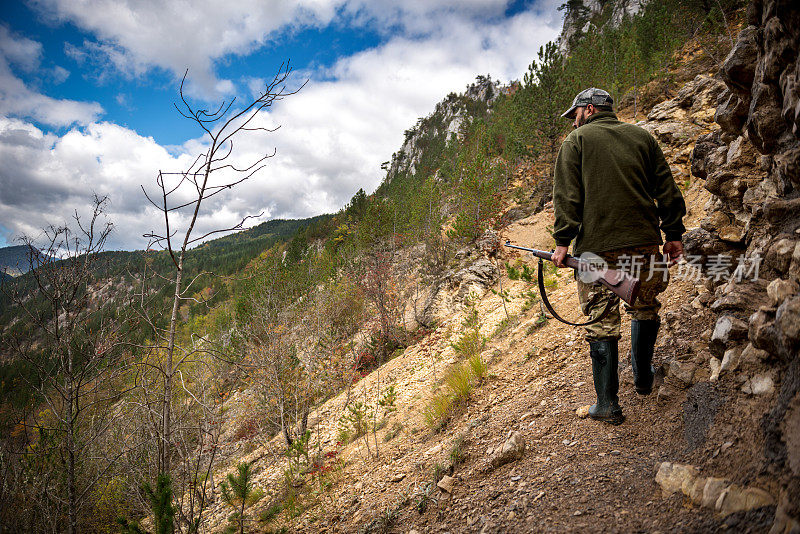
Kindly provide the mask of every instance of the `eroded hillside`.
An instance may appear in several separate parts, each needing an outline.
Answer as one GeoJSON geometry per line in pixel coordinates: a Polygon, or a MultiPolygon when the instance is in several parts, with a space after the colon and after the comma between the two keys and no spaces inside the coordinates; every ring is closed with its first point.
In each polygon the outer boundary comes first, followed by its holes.
{"type": "MultiPolygon", "coordinates": [[[[262,529],[319,532],[385,531],[389,532],[680,531],[794,532],[796,521],[797,394],[795,381],[797,312],[786,304],[796,300],[794,236],[763,229],[759,249],[768,253],[762,278],[730,282],[698,275],[685,263],[671,268],[672,281],[662,300],[664,325],[655,355],[664,377],[656,394],[643,398],[634,393],[629,362],[621,361],[621,403],[628,420],[615,428],[580,417],[594,396],[587,346],[581,331],[544,317],[531,283],[518,279],[518,271],[533,263],[499,246],[506,239],[548,248],[553,217],[551,207],[530,216],[510,205],[511,223],[497,234],[491,232],[457,254],[461,266],[421,292],[407,308],[417,314],[420,302],[435,328],[396,357],[322,405],[311,415],[311,450],[321,453],[318,465],[286,483],[287,461],[280,437],[265,446],[238,444],[251,450],[229,459],[253,461],[257,484],[272,494],[255,508],[262,529]],[[373,424],[365,435],[343,442],[342,421],[354,403],[361,403],[373,424]],[[488,370],[469,370],[464,342],[474,328],[486,342],[475,350],[488,370]],[[436,404],[445,394],[459,400],[443,409],[436,404]],[[389,404],[380,405],[390,387],[396,394],[389,404]],[[292,509],[273,507],[287,502],[288,491],[292,509]]],[[[746,137],[731,134],[721,118],[730,107],[731,77],[708,72],[686,83],[673,98],[656,105],[642,125],[658,138],[687,200],[688,252],[701,254],[707,269],[709,255],[730,253],[734,267],[747,243],[754,249],[748,224],[738,212],[725,211],[733,198],[772,202],[764,211],[793,210],[796,202],[756,196],[766,178],[786,167],[786,147],[797,142],[784,135],[775,164],[768,165],[746,137]],[[720,189],[708,176],[725,171],[738,188],[720,189]],[[723,149],[707,149],[708,141],[723,149]]],[[[579,320],[575,283],[566,272],[548,274],[552,302],[568,319],[579,320]]],[[[400,260],[410,273],[406,285],[416,281],[418,255],[411,249],[400,260]]],[[[219,501],[212,507],[212,528],[222,528],[227,517],[219,501]]],[[[733,64],[755,30],[747,28],[725,66],[733,64]]],[[[521,170],[515,178],[525,187],[536,177],[521,170]]],[[[629,340],[623,336],[620,354],[627,354],[629,340]]],[[[225,425],[242,423],[233,413],[225,425]]],[[[767,11],[762,17],[775,27],[767,11]]],[[[782,229],[793,223],[781,218],[782,229]]]]}

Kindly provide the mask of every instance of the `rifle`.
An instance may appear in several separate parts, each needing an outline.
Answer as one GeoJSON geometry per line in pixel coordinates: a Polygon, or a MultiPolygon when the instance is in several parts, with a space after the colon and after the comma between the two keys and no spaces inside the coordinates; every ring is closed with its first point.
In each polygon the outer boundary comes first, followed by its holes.
{"type": "MultiPolygon", "coordinates": [[[[609,269],[600,269],[591,262],[567,255],[564,261],[565,265],[580,272],[594,273],[595,283],[599,283],[607,288],[615,295],[630,305],[634,303],[640,288],[640,283],[639,279],[619,270],[609,269]]],[[[552,252],[514,245],[507,239],[505,246],[511,248],[526,251],[539,258],[538,267],[538,286],[544,305],[553,316],[560,321],[573,326],[584,326],[598,322],[607,316],[613,306],[617,303],[619,299],[611,299],[607,304],[601,315],[591,321],[583,323],[573,323],[565,320],[558,315],[547,298],[544,285],[543,260],[552,261],[552,252]]]]}

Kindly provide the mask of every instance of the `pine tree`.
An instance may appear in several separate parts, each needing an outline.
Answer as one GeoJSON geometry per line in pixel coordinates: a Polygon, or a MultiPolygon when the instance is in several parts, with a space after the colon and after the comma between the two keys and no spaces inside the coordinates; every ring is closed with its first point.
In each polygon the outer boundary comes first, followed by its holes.
{"type": "Polygon", "coordinates": [[[540,47],[537,58],[531,65],[525,77],[525,84],[531,87],[530,93],[531,115],[535,118],[538,127],[533,129],[535,146],[538,152],[546,155],[548,164],[554,161],[559,139],[569,122],[560,116],[568,105],[572,93],[565,75],[563,59],[553,42],[548,42],[544,47],[540,47]]]}
{"type": "MultiPolygon", "coordinates": [[[[154,520],[155,534],[174,534],[174,520],[176,513],[176,509],[172,501],[173,499],[172,482],[169,475],[163,473],[158,476],[155,489],[149,484],[143,485],[143,490],[149,501],[154,520]]],[[[145,534],[146,532],[137,523],[133,523],[124,518],[120,518],[117,523],[119,523],[123,534],[145,534]]]]}
{"type": "Polygon", "coordinates": [[[254,488],[252,478],[251,464],[248,462],[242,462],[237,465],[237,474],[229,473],[226,481],[221,482],[221,494],[223,502],[235,510],[230,517],[232,532],[236,532],[238,529],[239,534],[244,534],[245,516],[246,509],[250,507],[261,499],[264,495],[262,490],[254,488]]]}

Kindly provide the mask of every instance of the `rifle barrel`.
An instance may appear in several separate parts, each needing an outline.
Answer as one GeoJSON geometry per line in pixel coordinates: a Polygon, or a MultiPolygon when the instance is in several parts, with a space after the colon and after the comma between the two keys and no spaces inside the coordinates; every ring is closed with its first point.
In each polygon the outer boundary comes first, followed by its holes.
{"type": "MultiPolygon", "coordinates": [[[[508,240],[505,244],[506,247],[513,248],[529,252],[535,256],[548,261],[552,261],[553,253],[537,249],[513,245],[508,240]]],[[[581,268],[581,260],[568,254],[564,260],[564,265],[573,269],[577,270],[581,268]]]]}
{"type": "Polygon", "coordinates": [[[505,244],[506,247],[513,248],[529,252],[536,256],[549,261],[552,261],[552,252],[547,252],[542,250],[519,246],[511,244],[507,241],[505,244]]]}

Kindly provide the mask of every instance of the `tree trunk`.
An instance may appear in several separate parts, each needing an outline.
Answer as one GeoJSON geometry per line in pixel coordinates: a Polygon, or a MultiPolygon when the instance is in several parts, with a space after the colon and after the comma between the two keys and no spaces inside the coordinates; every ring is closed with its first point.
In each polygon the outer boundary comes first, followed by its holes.
{"type": "MultiPolygon", "coordinates": [[[[240,534],[244,534],[244,513],[245,505],[247,497],[247,493],[246,490],[242,496],[242,503],[241,505],[239,521],[240,525],[240,534]]],[[[245,481],[245,484],[247,484],[247,481],[245,481]]]]}
{"type": "Polygon", "coordinates": [[[183,250],[179,257],[179,259],[175,282],[175,290],[168,337],[167,360],[165,367],[163,400],[162,407],[162,436],[160,449],[159,468],[161,473],[170,474],[171,414],[171,404],[172,384],[174,372],[173,366],[175,342],[183,271],[183,250]]]}
{"type": "Polygon", "coordinates": [[[75,466],[76,460],[75,454],[74,417],[75,394],[73,380],[73,362],[71,349],[67,347],[66,397],[67,407],[66,419],[67,425],[67,442],[68,464],[67,482],[68,500],[68,511],[69,521],[68,530],[69,534],[77,534],[77,515],[75,466]]]}

